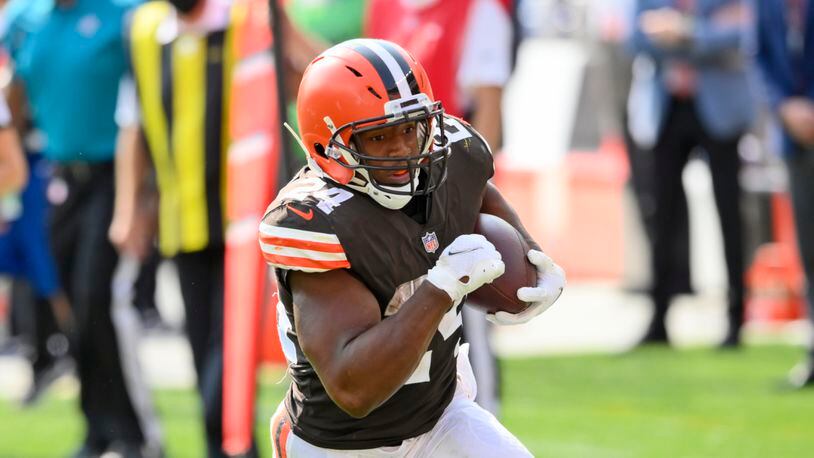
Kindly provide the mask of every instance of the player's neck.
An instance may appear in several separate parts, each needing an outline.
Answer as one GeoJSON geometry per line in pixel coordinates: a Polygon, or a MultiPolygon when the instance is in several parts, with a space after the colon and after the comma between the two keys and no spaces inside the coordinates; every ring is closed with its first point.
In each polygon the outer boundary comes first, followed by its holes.
{"type": "Polygon", "coordinates": [[[414,196],[407,205],[400,210],[412,219],[422,225],[426,224],[429,220],[432,203],[432,195],[428,196],[414,196]]]}

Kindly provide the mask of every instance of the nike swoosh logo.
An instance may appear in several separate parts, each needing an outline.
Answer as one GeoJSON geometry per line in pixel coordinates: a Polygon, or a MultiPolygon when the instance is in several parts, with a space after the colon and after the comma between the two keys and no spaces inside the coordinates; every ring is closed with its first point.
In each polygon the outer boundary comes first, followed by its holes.
{"type": "Polygon", "coordinates": [[[454,255],[471,252],[478,250],[480,248],[471,248],[473,249],[469,249],[458,251],[451,251],[447,254],[450,255],[454,255]]]}
{"type": "Polygon", "coordinates": [[[287,209],[296,214],[304,219],[304,220],[309,221],[313,218],[314,214],[313,213],[313,209],[309,208],[307,212],[302,211],[295,208],[290,205],[286,205],[287,209]]]}

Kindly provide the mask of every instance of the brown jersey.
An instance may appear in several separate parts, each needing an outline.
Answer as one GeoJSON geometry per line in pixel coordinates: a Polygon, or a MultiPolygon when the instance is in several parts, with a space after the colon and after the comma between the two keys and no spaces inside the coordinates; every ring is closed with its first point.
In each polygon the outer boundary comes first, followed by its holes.
{"type": "Polygon", "coordinates": [[[456,358],[461,336],[461,306],[453,307],[442,320],[418,367],[401,388],[365,418],[353,418],[338,407],[328,395],[318,376],[299,346],[293,317],[292,296],[286,277],[288,271],[321,272],[342,267],[366,285],[378,301],[383,319],[395,313],[425,277],[444,249],[459,235],[473,232],[486,184],[493,173],[492,157],[487,145],[470,127],[454,118],[446,117],[444,126],[451,142],[447,180],[429,198],[429,210],[426,219],[410,217],[406,211],[386,209],[364,194],[340,185],[305,167],[281,192],[269,208],[260,227],[260,242],[265,259],[275,268],[281,306],[278,310],[281,340],[293,382],[285,400],[293,431],[297,436],[319,447],[338,449],[362,449],[393,445],[431,430],[454,395],[456,382],[456,358]]]}

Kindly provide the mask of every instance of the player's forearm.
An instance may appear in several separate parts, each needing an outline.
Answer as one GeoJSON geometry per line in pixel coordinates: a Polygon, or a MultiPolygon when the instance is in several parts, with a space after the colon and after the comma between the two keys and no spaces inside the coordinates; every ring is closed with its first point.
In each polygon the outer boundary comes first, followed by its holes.
{"type": "Polygon", "coordinates": [[[320,374],[332,398],[340,407],[352,416],[359,418],[366,416],[393,395],[407,380],[416,368],[424,355],[443,317],[453,303],[446,292],[426,283],[416,290],[415,294],[402,305],[400,311],[369,328],[349,341],[339,350],[329,374],[320,374]]]}
{"type": "Polygon", "coordinates": [[[28,173],[27,164],[15,131],[11,127],[0,129],[0,196],[21,190],[26,184],[28,173]]]}
{"type": "Polygon", "coordinates": [[[135,127],[121,128],[117,140],[117,148],[115,160],[115,183],[116,191],[114,211],[114,215],[129,221],[135,217],[138,197],[141,192],[141,186],[147,166],[147,162],[139,148],[139,129],[135,127]]]}

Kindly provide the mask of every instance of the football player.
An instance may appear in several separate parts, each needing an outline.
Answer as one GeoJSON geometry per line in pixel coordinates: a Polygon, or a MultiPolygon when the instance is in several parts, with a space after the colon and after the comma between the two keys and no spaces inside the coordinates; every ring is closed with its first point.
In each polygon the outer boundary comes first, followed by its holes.
{"type": "Polygon", "coordinates": [[[483,236],[471,234],[479,213],[495,214],[514,225],[533,248],[527,256],[539,269],[539,285],[518,290],[518,298],[533,304],[518,316],[499,312],[489,318],[501,324],[522,323],[543,312],[558,298],[565,284],[564,272],[541,251],[497,189],[488,182],[493,174],[492,156],[485,141],[471,127],[456,118],[445,116],[440,102],[435,100],[424,69],[409,53],[395,44],[381,40],[359,39],[340,43],[317,57],[306,70],[299,89],[297,104],[298,120],[309,163],[272,201],[260,226],[260,244],[266,261],[275,268],[280,298],[278,306],[279,332],[293,382],[270,425],[275,456],[308,457],[358,456],[360,449],[368,456],[531,456],[527,449],[489,413],[473,402],[476,391],[461,338],[461,309],[464,296],[501,275],[505,269],[499,253],[483,236]]]}

